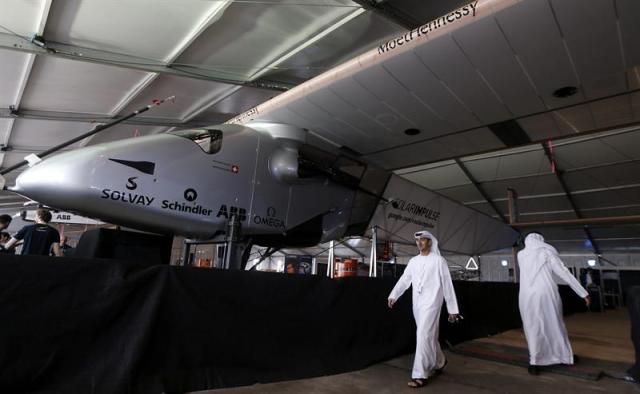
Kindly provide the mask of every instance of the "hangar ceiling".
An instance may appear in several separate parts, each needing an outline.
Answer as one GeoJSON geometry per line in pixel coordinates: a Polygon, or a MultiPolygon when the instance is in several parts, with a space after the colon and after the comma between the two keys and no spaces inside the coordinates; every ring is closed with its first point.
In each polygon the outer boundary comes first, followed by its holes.
{"type": "MultiPolygon", "coordinates": [[[[495,217],[507,218],[506,188],[513,188],[519,193],[520,222],[640,214],[640,28],[640,3],[633,0],[591,0],[588,8],[579,0],[525,0],[495,15],[439,38],[411,69],[397,69],[392,62],[382,65],[373,80],[357,81],[370,89],[371,100],[352,104],[364,112],[368,102],[396,94],[392,88],[375,89],[370,86],[410,86],[412,101],[426,106],[406,122],[424,131],[420,136],[408,137],[398,130],[384,138],[374,138],[385,130],[363,130],[370,138],[340,138],[339,130],[318,126],[318,134],[361,153],[363,159],[392,170],[409,179],[495,217]],[[561,99],[553,93],[565,86],[576,86],[576,94],[561,99]]],[[[176,100],[75,145],[80,146],[201,125],[221,123],[466,2],[462,1],[370,0],[218,0],[110,0],[4,0],[0,17],[0,142],[0,166],[5,169],[31,153],[37,153],[159,99],[175,94],[176,100]]],[[[544,230],[560,250],[603,252],[634,249],[640,240],[640,226],[628,224],[613,226],[568,227],[544,230]]],[[[14,213],[25,200],[6,192],[0,192],[0,211],[14,213]]],[[[6,176],[9,184],[18,172],[6,176]]]]}

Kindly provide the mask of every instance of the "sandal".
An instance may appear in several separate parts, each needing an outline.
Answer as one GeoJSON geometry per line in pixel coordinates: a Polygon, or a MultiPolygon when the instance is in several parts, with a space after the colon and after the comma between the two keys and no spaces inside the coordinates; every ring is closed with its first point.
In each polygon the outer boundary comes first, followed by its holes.
{"type": "Polygon", "coordinates": [[[412,380],[408,382],[408,387],[413,388],[419,388],[424,387],[427,383],[427,379],[412,379],[412,380]]]}
{"type": "Polygon", "coordinates": [[[445,359],[445,361],[442,367],[434,369],[433,371],[433,375],[436,376],[437,376],[443,373],[444,369],[447,365],[448,363],[448,359],[445,359]]]}

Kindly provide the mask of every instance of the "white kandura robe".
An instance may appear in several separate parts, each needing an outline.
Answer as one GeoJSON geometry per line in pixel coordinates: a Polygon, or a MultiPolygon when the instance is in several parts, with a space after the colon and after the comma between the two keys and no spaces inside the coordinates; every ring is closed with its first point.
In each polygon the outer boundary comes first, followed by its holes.
{"type": "Polygon", "coordinates": [[[557,254],[546,248],[526,248],[518,253],[518,262],[520,270],[520,280],[519,307],[529,351],[531,365],[573,364],[573,354],[563,319],[562,304],[557,285],[552,274],[554,274],[572,288],[582,298],[586,297],[588,293],[564,265],[557,254]]]}
{"type": "Polygon", "coordinates": [[[449,270],[445,259],[441,256],[432,253],[427,256],[417,255],[410,260],[404,272],[388,297],[397,300],[406,290],[410,286],[412,286],[413,306],[413,313],[417,328],[416,349],[412,375],[412,379],[426,379],[434,369],[443,367],[446,360],[438,342],[439,320],[443,299],[446,300],[447,309],[450,314],[458,314],[458,306],[449,270]]]}

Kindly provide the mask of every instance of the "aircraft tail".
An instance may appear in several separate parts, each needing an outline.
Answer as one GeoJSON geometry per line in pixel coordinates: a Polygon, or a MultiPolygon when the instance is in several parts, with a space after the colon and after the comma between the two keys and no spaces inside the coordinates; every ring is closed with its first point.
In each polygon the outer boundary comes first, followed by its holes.
{"type": "Polygon", "coordinates": [[[478,254],[513,246],[519,235],[517,231],[502,221],[489,216],[420,186],[392,173],[381,199],[368,225],[367,235],[370,235],[372,226],[379,226],[378,239],[399,243],[414,244],[414,232],[422,230],[428,230],[437,237],[441,250],[469,255],[478,254]]]}

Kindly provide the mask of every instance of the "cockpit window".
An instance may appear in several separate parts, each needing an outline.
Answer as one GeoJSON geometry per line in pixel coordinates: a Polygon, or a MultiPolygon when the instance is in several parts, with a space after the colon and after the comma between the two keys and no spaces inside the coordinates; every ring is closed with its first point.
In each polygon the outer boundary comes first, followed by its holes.
{"type": "Polygon", "coordinates": [[[207,129],[192,129],[190,130],[185,130],[172,132],[172,134],[192,140],[204,150],[207,154],[213,154],[220,151],[222,144],[223,134],[221,130],[207,129]]]}

